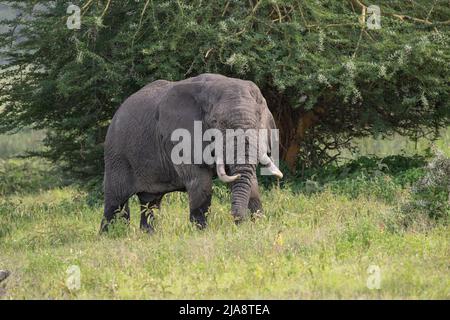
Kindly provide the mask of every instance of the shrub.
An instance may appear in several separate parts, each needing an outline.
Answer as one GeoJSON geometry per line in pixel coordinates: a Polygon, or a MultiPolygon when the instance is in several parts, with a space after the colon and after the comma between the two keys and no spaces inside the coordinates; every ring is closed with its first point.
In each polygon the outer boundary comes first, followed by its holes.
{"type": "Polygon", "coordinates": [[[418,210],[427,214],[432,218],[447,220],[450,218],[450,158],[445,156],[442,152],[437,151],[435,156],[429,163],[425,169],[425,176],[414,184],[412,191],[412,200],[403,208],[406,210],[418,210]]]}
{"type": "MultiPolygon", "coordinates": [[[[426,164],[426,156],[416,155],[410,156],[398,155],[381,158],[374,156],[363,156],[340,165],[336,164],[330,164],[321,168],[312,168],[304,171],[296,176],[288,173],[284,179],[279,182],[282,188],[290,188],[294,191],[309,194],[319,192],[327,188],[335,193],[347,196],[351,198],[355,198],[361,195],[367,195],[388,202],[395,202],[399,193],[403,188],[411,186],[423,177],[425,169],[423,168],[426,164]]],[[[262,176],[257,178],[261,185],[268,187],[278,184],[273,178],[262,176]]]]}

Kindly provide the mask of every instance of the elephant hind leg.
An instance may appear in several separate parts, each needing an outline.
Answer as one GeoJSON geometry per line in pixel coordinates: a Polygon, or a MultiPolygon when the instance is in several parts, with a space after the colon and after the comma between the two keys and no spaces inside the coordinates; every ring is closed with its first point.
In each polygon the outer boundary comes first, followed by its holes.
{"type": "Polygon", "coordinates": [[[154,219],[153,209],[159,209],[163,194],[154,194],[145,192],[137,193],[140,203],[141,218],[140,219],[140,229],[148,233],[153,233],[154,231],[153,223],[154,219]]]}
{"type": "Polygon", "coordinates": [[[128,201],[128,196],[126,200],[120,201],[105,201],[104,211],[104,215],[102,219],[100,229],[100,233],[107,232],[110,225],[112,223],[118,218],[123,219],[128,225],[130,220],[130,211],[128,201]]]}
{"type": "Polygon", "coordinates": [[[126,170],[109,170],[106,167],[105,171],[104,190],[104,213],[100,228],[100,232],[106,232],[110,224],[118,217],[123,218],[128,224],[130,219],[130,211],[128,203],[128,199],[134,194],[133,187],[133,182],[132,175],[126,170]]]}

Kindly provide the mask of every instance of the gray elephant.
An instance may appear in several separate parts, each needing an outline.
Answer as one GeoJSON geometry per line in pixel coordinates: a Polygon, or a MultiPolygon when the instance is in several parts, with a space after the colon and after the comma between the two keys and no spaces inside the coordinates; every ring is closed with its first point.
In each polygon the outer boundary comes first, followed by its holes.
{"type": "MultiPolygon", "coordinates": [[[[181,128],[194,132],[194,121],[201,121],[203,130],[213,128],[223,131],[230,129],[276,129],[273,117],[259,89],[253,82],[212,74],[204,74],[177,82],[159,80],[151,83],[129,97],[120,107],[115,114],[108,129],[104,151],[105,166],[104,183],[104,215],[101,225],[101,231],[105,231],[120,211],[128,221],[130,216],[127,199],[136,194],[139,199],[141,207],[141,229],[152,233],[153,208],[159,208],[163,195],[175,191],[187,191],[189,198],[190,220],[200,228],[206,227],[206,213],[210,207],[212,190],[212,180],[215,175],[224,182],[231,183],[232,203],[232,214],[236,221],[241,221],[247,214],[247,208],[251,213],[262,212],[256,175],[256,163],[229,163],[219,158],[212,164],[201,163],[193,164],[184,163],[176,164],[170,159],[175,144],[171,137],[174,130],[181,128]]],[[[268,168],[270,172],[280,178],[282,174],[270,156],[270,145],[267,145],[268,152],[258,156],[258,162],[268,168]]]]}

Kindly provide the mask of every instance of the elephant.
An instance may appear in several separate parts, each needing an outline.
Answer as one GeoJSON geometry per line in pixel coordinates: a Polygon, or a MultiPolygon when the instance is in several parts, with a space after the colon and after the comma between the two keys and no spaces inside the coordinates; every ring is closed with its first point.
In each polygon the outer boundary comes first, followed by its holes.
{"type": "MultiPolygon", "coordinates": [[[[154,232],[153,223],[153,209],[160,207],[161,200],[165,194],[176,191],[188,192],[190,215],[190,221],[202,229],[206,227],[207,221],[206,216],[211,203],[213,178],[217,176],[222,181],[231,185],[231,214],[236,222],[242,221],[249,214],[263,213],[256,174],[257,163],[229,163],[218,156],[213,164],[199,163],[187,163],[175,164],[171,157],[175,143],[171,138],[174,130],[182,128],[190,132],[194,132],[194,122],[200,122],[204,130],[213,128],[222,131],[229,129],[276,129],[275,121],[260,90],[254,82],[208,73],[179,81],[157,80],[147,85],[126,99],[117,110],[109,125],[104,145],[104,213],[99,232],[107,231],[109,226],[121,212],[124,219],[129,223],[130,215],[128,201],[131,196],[137,195],[141,208],[140,229],[150,233],[154,232]]],[[[283,175],[270,155],[270,145],[267,141],[267,152],[257,157],[259,163],[268,169],[270,173],[281,179],[283,175]]]]}

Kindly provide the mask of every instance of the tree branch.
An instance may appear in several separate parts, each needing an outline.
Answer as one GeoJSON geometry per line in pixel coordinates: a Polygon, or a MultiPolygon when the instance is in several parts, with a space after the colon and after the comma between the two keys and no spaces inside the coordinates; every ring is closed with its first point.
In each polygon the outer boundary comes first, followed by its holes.
{"type": "MultiPolygon", "coordinates": [[[[426,19],[422,19],[414,17],[407,15],[392,13],[384,13],[385,15],[393,17],[398,19],[402,21],[408,20],[413,21],[419,23],[430,25],[446,25],[450,24],[450,20],[445,21],[433,22],[428,20],[428,17],[431,12],[433,8],[432,8],[429,13],[426,19]]],[[[361,8],[364,16],[367,7],[364,3],[359,0],[350,0],[351,4],[355,6],[357,6],[361,8]]]]}

